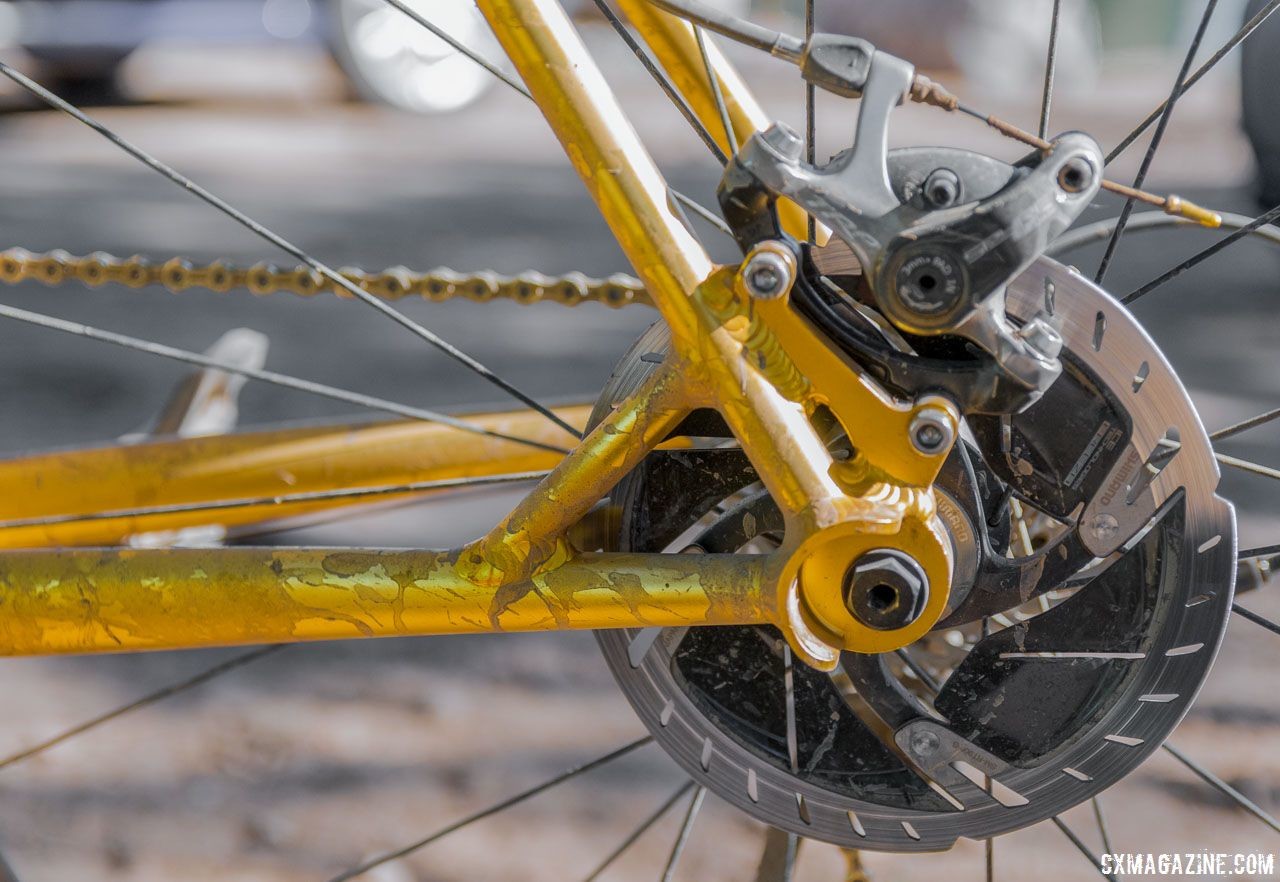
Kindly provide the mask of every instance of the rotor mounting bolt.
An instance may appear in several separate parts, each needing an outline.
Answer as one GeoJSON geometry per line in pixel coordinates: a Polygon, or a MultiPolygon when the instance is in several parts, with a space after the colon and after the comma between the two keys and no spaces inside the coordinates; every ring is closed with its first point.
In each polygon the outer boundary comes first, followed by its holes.
{"type": "Polygon", "coordinates": [[[939,168],[930,173],[923,184],[922,191],[926,201],[932,208],[943,208],[948,207],[956,203],[960,196],[960,181],[955,172],[946,168],[939,168]]]}
{"type": "Polygon", "coordinates": [[[936,733],[926,730],[917,730],[910,735],[909,746],[912,753],[918,756],[927,757],[937,752],[941,746],[941,740],[936,733]]]}
{"type": "Polygon", "coordinates": [[[780,243],[766,242],[756,246],[748,256],[741,268],[739,275],[742,287],[748,295],[756,299],[769,300],[785,296],[791,289],[795,275],[795,260],[780,243]]]}
{"type": "Polygon", "coordinates": [[[907,626],[918,619],[927,605],[929,594],[928,577],[918,562],[906,553],[893,549],[877,549],[866,552],[856,559],[846,574],[844,596],[846,607],[855,620],[874,630],[896,630],[907,626]]]}
{"type": "Polygon", "coordinates": [[[1071,156],[1058,171],[1058,184],[1065,192],[1076,193],[1086,190],[1093,184],[1096,173],[1092,162],[1082,156],[1071,156]]]}
{"type": "Polygon", "coordinates": [[[955,428],[947,413],[940,407],[926,406],[916,413],[909,426],[909,433],[912,445],[921,453],[927,455],[935,455],[950,449],[955,439],[955,428]]]}
{"type": "Polygon", "coordinates": [[[1098,540],[1104,542],[1112,540],[1119,534],[1120,528],[1119,522],[1113,515],[1103,512],[1095,515],[1091,518],[1088,527],[1091,534],[1098,540]]]}

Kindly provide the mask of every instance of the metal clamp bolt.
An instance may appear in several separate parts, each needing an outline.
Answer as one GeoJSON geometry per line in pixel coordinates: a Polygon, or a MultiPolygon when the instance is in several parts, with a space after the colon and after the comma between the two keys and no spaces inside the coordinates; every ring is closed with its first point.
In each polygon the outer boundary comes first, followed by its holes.
{"type": "Polygon", "coordinates": [[[1023,341],[1033,350],[1048,362],[1057,358],[1063,348],[1064,342],[1060,332],[1053,326],[1051,317],[1042,312],[1033,317],[1017,332],[1016,336],[1023,341]]]}
{"type": "Polygon", "coordinates": [[[750,297],[765,300],[777,299],[788,294],[795,279],[796,269],[795,257],[786,246],[774,241],[766,241],[756,245],[747,256],[739,271],[739,280],[742,288],[750,297]]]}
{"type": "Polygon", "coordinates": [[[927,575],[918,563],[906,553],[893,549],[874,549],[857,558],[846,574],[844,590],[846,608],[859,623],[875,630],[893,630],[906,627],[919,618],[928,602],[929,584],[927,575]]]}
{"type": "Polygon", "coordinates": [[[927,455],[935,455],[949,449],[955,440],[955,428],[947,413],[942,408],[929,406],[920,409],[910,423],[909,432],[911,443],[921,453],[927,455]]]}

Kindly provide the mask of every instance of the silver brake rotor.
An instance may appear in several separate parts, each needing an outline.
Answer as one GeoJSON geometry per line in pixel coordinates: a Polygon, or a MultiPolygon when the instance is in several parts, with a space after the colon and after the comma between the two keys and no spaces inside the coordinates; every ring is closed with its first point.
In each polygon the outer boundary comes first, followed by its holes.
{"type": "MultiPolygon", "coordinates": [[[[775,827],[845,846],[898,851],[945,850],[959,837],[985,838],[1045,820],[1096,794],[1136,767],[1182,718],[1210,668],[1228,618],[1235,570],[1235,522],[1232,506],[1216,494],[1218,472],[1209,441],[1185,390],[1163,356],[1127,310],[1078,273],[1043,257],[1013,282],[1007,294],[1007,314],[1019,324],[1048,309],[1061,323],[1064,361],[1117,403],[1129,424],[1127,436],[1103,426],[1081,442],[1076,474],[1105,455],[1113,465],[1075,519],[1089,551],[1099,557],[1092,580],[1040,614],[984,637],[970,628],[961,661],[950,668],[936,703],[907,723],[870,712],[847,676],[842,683],[789,662],[781,641],[767,629],[690,629],[599,632],[600,645],[625,694],[656,739],[691,776],[743,811],[775,827]]],[[[665,344],[662,328],[655,328],[629,353],[601,400],[602,407],[625,396],[656,360],[642,357],[665,344]]],[[[634,476],[614,497],[624,505],[640,505],[634,476]]],[[[1019,457],[1013,447],[983,455],[1019,457]]]]}

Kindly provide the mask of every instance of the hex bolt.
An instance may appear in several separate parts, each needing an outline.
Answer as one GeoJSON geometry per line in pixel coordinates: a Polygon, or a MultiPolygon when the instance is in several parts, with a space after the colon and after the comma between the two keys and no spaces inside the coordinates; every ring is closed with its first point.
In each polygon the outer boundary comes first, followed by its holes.
{"type": "Polygon", "coordinates": [[[1063,339],[1060,333],[1053,325],[1046,314],[1042,313],[1036,315],[1030,320],[1017,332],[1017,336],[1046,360],[1056,359],[1064,345],[1063,339]]]}
{"type": "Polygon", "coordinates": [[[799,160],[803,152],[804,142],[795,131],[785,124],[781,123],[775,123],[767,128],[760,136],[764,142],[786,159],[793,161],[799,160]]]}
{"type": "Polygon", "coordinates": [[[928,577],[918,562],[907,553],[894,549],[877,549],[866,552],[856,559],[845,575],[844,596],[846,607],[855,620],[874,630],[895,630],[908,626],[922,614],[928,602],[929,592],[928,577]]]}
{"type": "Polygon", "coordinates": [[[794,280],[793,264],[778,250],[783,247],[769,241],[756,246],[748,256],[740,270],[740,279],[743,289],[753,298],[768,300],[784,296],[789,292],[794,280]]]}
{"type": "Polygon", "coordinates": [[[950,449],[955,437],[955,429],[946,412],[940,408],[929,406],[920,409],[911,421],[909,428],[910,439],[916,450],[925,455],[935,455],[950,449]]]}
{"type": "Polygon", "coordinates": [[[939,168],[931,172],[927,177],[922,188],[925,200],[934,208],[943,208],[948,207],[956,203],[960,196],[960,181],[955,172],[946,168],[939,168]]]}
{"type": "Polygon", "coordinates": [[[1065,191],[1071,193],[1077,193],[1085,190],[1093,184],[1096,174],[1093,164],[1085,157],[1077,155],[1068,159],[1058,171],[1058,184],[1065,191]]]}

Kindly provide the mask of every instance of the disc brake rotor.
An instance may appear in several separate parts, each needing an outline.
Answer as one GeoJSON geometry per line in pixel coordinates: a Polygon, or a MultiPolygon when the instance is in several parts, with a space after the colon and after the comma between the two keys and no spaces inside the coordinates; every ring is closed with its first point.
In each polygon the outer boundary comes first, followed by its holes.
{"type": "MultiPolygon", "coordinates": [[[[696,780],[761,821],[803,835],[853,847],[903,851],[946,849],[959,837],[984,838],[1045,820],[1101,791],[1137,766],[1166,737],[1187,709],[1213,661],[1229,613],[1235,557],[1234,512],[1215,492],[1218,474],[1209,442],[1186,392],[1159,351],[1124,307],[1075,272],[1042,257],[1009,287],[1007,313],[1019,324],[1046,310],[1061,321],[1064,373],[1037,404],[1015,417],[973,418],[967,454],[954,454],[938,484],[941,511],[956,548],[956,585],[944,626],[899,656],[846,655],[833,676],[793,663],[778,631],[757,627],[599,632],[599,643],[621,687],[656,740],[696,780]],[[1006,486],[1025,515],[1042,524],[1039,550],[1010,557],[1006,486]]],[[[618,546],[629,551],[752,552],[781,532],[781,520],[716,414],[693,414],[676,433],[714,440],[704,449],[656,452],[614,492],[622,513],[618,546]]],[[[621,364],[599,404],[606,408],[638,385],[665,347],[665,328],[654,326],[621,364]]]]}

